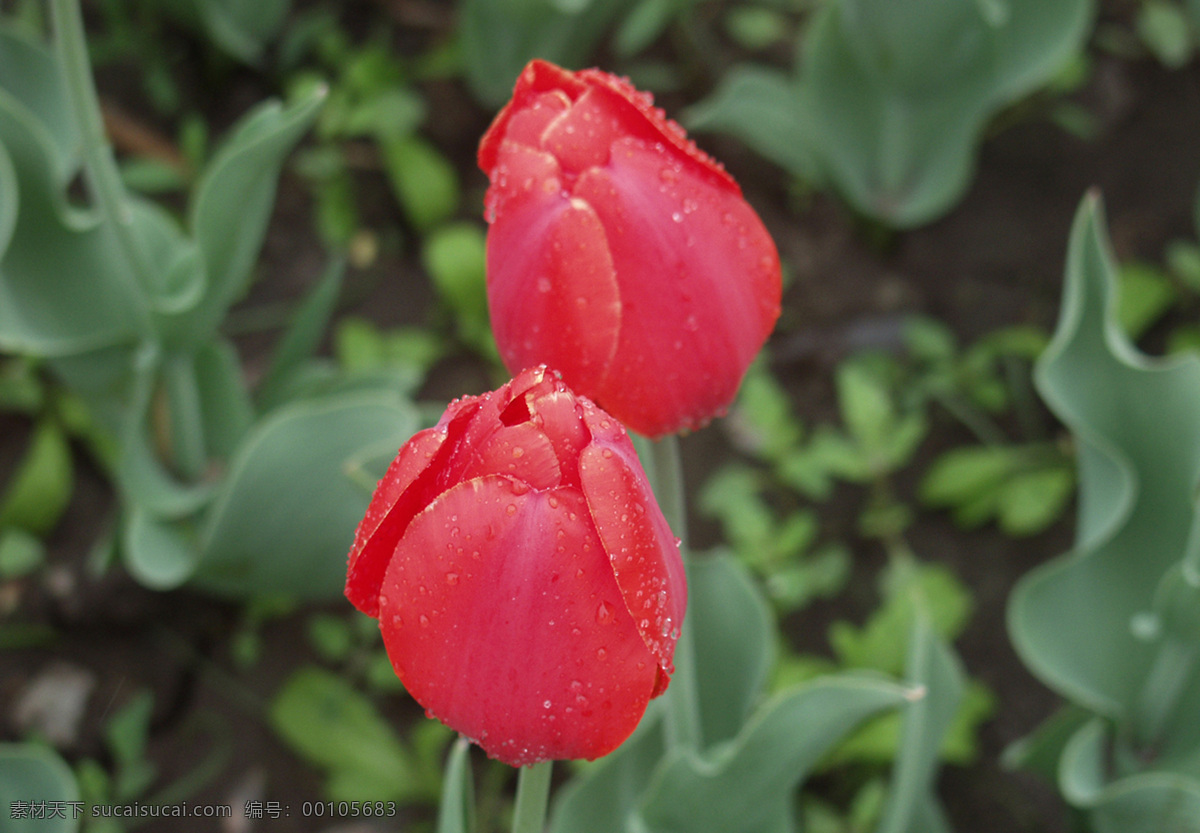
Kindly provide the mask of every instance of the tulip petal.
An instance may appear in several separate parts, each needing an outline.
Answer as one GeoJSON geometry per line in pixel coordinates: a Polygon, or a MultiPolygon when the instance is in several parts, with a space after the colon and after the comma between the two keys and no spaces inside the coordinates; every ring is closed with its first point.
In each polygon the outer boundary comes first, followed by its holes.
{"type": "Polygon", "coordinates": [[[644,643],[667,675],[673,672],[672,657],[686,608],[686,578],[678,546],[637,460],[636,452],[620,424],[589,404],[584,404],[584,419],[593,433],[593,442],[583,450],[580,460],[582,486],[589,510],[610,560],[627,609],[635,621],[644,643]]]}
{"type": "Polygon", "coordinates": [[[658,669],[630,617],[582,496],[572,488],[539,493],[496,474],[462,482],[437,498],[411,522],[388,567],[380,597],[380,624],[388,654],[407,689],[429,712],[482,746],[490,755],[515,766],[556,758],[595,758],[612,750],[634,730],[654,689],[658,669]]]}
{"type": "Polygon", "coordinates": [[[378,615],[378,594],[387,564],[396,543],[413,516],[423,508],[433,496],[423,482],[433,479],[432,460],[446,439],[446,432],[437,428],[430,428],[417,433],[401,448],[374,492],[365,515],[356,530],[354,543],[350,553],[345,594],[355,607],[372,617],[378,615]],[[427,473],[420,487],[413,488],[422,474],[427,473]]]}
{"type": "Polygon", "coordinates": [[[779,315],[780,271],[776,247],[756,214],[741,198],[711,187],[706,173],[657,148],[635,140],[622,140],[614,149],[607,167],[589,170],[576,181],[574,193],[593,208],[606,233],[608,249],[620,281],[622,327],[638,337],[626,336],[608,364],[608,372],[599,388],[582,387],[636,431],[653,437],[679,429],[679,415],[686,415],[682,427],[697,428],[730,405],[746,369],[762,345],[779,315]]]}
{"type": "Polygon", "coordinates": [[[549,438],[536,426],[528,421],[515,425],[502,427],[490,434],[478,448],[464,471],[458,477],[465,480],[486,474],[504,474],[535,489],[544,490],[560,485],[561,475],[557,454],[549,438]]]}
{"type": "Polygon", "coordinates": [[[560,372],[568,385],[585,389],[599,384],[616,349],[621,322],[621,300],[604,230],[592,208],[584,201],[566,196],[560,189],[557,166],[547,154],[507,144],[504,156],[507,186],[493,185],[489,194],[495,217],[487,238],[488,294],[493,328],[507,366],[514,371],[544,362],[560,372]]]}
{"type": "Polygon", "coordinates": [[[544,426],[554,446],[559,463],[561,475],[560,485],[580,488],[578,466],[579,454],[589,441],[589,435],[582,421],[582,415],[577,397],[569,391],[559,390],[536,397],[531,406],[531,419],[544,426]]]}

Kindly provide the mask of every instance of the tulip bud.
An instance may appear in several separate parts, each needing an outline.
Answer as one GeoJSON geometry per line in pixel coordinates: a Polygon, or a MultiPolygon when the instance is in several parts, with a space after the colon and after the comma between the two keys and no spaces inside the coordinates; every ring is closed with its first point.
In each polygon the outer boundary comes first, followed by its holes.
{"type": "Polygon", "coordinates": [[[687,597],[681,556],[622,425],[587,400],[576,396],[544,366],[525,371],[493,393],[456,400],[435,427],[420,432],[402,447],[373,496],[350,553],[346,595],[361,611],[378,618],[389,658],[408,691],[431,714],[483,747],[489,755],[515,766],[562,758],[597,758],[615,749],[636,727],[650,699],[666,690],[687,597]]]}
{"type": "Polygon", "coordinates": [[[764,226],[725,170],[688,140],[683,130],[626,81],[594,69],[573,73],[536,59],[521,73],[511,101],[500,112],[481,142],[477,161],[492,181],[486,197],[488,295],[494,333],[504,362],[514,371],[544,362],[558,369],[569,386],[589,397],[634,430],[651,437],[698,427],[728,408],[749,365],[766,340],[780,312],[781,276],[778,252],[764,226]]]}

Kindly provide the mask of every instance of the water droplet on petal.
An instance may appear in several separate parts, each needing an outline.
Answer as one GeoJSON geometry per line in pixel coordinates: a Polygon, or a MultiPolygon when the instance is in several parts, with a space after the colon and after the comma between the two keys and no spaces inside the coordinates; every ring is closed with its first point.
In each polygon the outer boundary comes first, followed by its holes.
{"type": "Polygon", "coordinates": [[[419,624],[423,627],[427,628],[430,624],[430,620],[426,615],[422,614],[419,618],[419,624]]]}
{"type": "Polygon", "coordinates": [[[447,584],[452,585],[452,586],[457,584],[459,580],[459,575],[454,572],[450,572],[446,574],[446,578],[447,584]]]}
{"type": "Polygon", "coordinates": [[[613,613],[613,607],[606,602],[601,601],[597,608],[596,615],[596,619],[599,624],[606,624],[612,621],[613,613]]]}

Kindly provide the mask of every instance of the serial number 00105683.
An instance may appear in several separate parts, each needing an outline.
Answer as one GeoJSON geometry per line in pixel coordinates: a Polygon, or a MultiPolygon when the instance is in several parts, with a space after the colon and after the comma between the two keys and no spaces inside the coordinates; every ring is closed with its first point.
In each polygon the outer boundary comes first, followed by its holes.
{"type": "Polygon", "coordinates": [[[306,817],[390,817],[397,814],[397,805],[395,801],[378,801],[374,802],[346,801],[334,802],[303,802],[301,806],[301,814],[306,817]]]}

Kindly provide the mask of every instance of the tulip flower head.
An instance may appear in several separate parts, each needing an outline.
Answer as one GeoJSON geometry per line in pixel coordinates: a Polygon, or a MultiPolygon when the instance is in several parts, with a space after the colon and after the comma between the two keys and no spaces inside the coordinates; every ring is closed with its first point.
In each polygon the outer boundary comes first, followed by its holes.
{"type": "Polygon", "coordinates": [[[595,69],[573,73],[536,59],[523,70],[512,96],[482,139],[477,160],[492,182],[486,198],[488,295],[494,333],[502,356],[511,371],[545,362],[559,370],[567,383],[639,433],[654,437],[703,425],[730,405],[746,370],[765,341],[780,313],[781,279],[779,256],[772,239],[728,172],[688,140],[683,130],[625,80],[595,69]]]}
{"type": "Polygon", "coordinates": [[[400,450],[372,498],[350,553],[346,595],[361,611],[379,619],[386,650],[404,686],[427,711],[484,748],[489,755],[515,766],[562,758],[597,758],[613,750],[634,730],[650,699],[666,690],[686,602],[686,586],[679,548],[654,498],[624,427],[542,367],[526,370],[495,392],[454,401],[436,427],[419,432],[400,450]]]}

